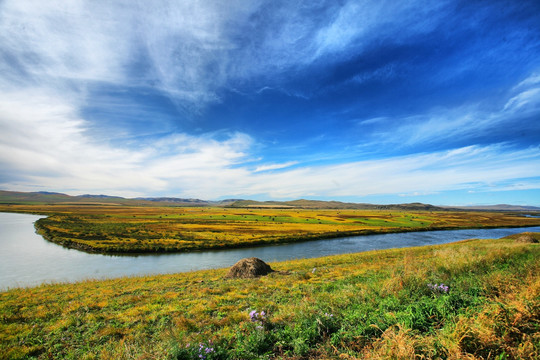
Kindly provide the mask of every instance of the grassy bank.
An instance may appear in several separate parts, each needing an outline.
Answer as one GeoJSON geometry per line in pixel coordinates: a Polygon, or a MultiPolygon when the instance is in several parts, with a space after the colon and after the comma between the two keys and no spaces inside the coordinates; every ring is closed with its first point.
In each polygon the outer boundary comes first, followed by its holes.
{"type": "Polygon", "coordinates": [[[465,241],[446,245],[380,251],[270,264],[278,272],[253,280],[223,280],[226,269],[170,275],[88,282],[11,290],[0,294],[0,358],[143,359],[251,359],[261,358],[306,359],[310,358],[371,359],[389,358],[398,359],[428,358],[469,359],[538,359],[540,350],[540,246],[515,237],[506,239],[465,241]]]}
{"type": "Polygon", "coordinates": [[[69,247],[89,252],[108,253],[180,252],[201,250],[245,247],[376,233],[469,228],[527,226],[540,225],[540,218],[527,218],[515,213],[445,211],[437,212],[430,211],[294,209],[241,209],[200,207],[196,208],[149,207],[60,205],[45,206],[17,205],[0,205],[0,211],[15,211],[48,214],[48,218],[40,219],[36,224],[41,234],[50,241],[69,247]]]}

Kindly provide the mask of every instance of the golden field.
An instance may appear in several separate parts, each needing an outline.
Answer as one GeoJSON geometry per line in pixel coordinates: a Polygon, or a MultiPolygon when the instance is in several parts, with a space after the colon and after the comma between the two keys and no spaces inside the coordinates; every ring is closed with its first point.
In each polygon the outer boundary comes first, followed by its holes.
{"type": "Polygon", "coordinates": [[[62,245],[90,252],[113,253],[140,252],[174,252],[254,246],[326,238],[379,233],[446,229],[531,226],[540,225],[540,219],[522,217],[519,213],[446,211],[357,210],[240,208],[206,207],[162,207],[98,205],[0,205],[0,211],[39,213],[50,216],[36,222],[40,233],[49,240],[62,245]]]}

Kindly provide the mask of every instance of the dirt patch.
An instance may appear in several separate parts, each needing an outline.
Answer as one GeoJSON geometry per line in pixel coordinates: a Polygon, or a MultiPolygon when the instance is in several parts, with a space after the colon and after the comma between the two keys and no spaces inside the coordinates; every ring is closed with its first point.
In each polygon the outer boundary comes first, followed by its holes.
{"type": "Polygon", "coordinates": [[[231,267],[225,278],[254,278],[266,275],[275,271],[271,267],[260,259],[254,257],[250,258],[246,258],[239,261],[231,267]]]}

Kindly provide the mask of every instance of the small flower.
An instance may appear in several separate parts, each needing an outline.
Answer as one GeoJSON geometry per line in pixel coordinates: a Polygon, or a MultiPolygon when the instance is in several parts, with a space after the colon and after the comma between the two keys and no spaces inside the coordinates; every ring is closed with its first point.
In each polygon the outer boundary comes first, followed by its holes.
{"type": "Polygon", "coordinates": [[[249,313],[250,319],[253,322],[257,321],[258,315],[257,311],[255,310],[254,310],[249,313]]]}
{"type": "Polygon", "coordinates": [[[440,284],[427,284],[427,285],[433,292],[444,293],[448,293],[449,291],[449,286],[445,285],[442,283],[440,284]]]}
{"type": "Polygon", "coordinates": [[[334,316],[333,314],[329,313],[325,313],[325,316],[330,318],[334,316]]]}

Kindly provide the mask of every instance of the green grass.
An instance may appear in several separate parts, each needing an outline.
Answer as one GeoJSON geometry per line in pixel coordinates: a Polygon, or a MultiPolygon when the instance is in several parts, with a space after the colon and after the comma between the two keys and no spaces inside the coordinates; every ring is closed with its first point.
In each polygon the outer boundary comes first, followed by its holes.
{"type": "Polygon", "coordinates": [[[324,358],[347,359],[403,359],[426,358],[467,359],[538,359],[540,352],[540,250],[539,244],[518,242],[516,237],[496,240],[473,240],[444,245],[380,251],[270,264],[278,272],[256,279],[224,280],[226,269],[157,276],[41,286],[27,289],[15,289],[0,293],[0,359],[40,358],[95,359],[198,359],[200,354],[209,359],[295,359],[324,358]],[[428,283],[449,285],[449,293],[430,290],[428,283]],[[252,323],[248,313],[264,311],[268,315],[252,323]]]}
{"type": "Polygon", "coordinates": [[[423,230],[529,226],[540,225],[540,219],[523,217],[518,213],[461,212],[453,211],[356,210],[338,209],[253,209],[208,207],[188,208],[132,206],[68,205],[51,205],[45,206],[13,205],[4,207],[0,204],[0,210],[26,212],[50,215],[36,222],[39,231],[46,239],[64,246],[90,252],[107,253],[131,253],[182,252],[213,249],[247,247],[378,233],[423,230]]]}

